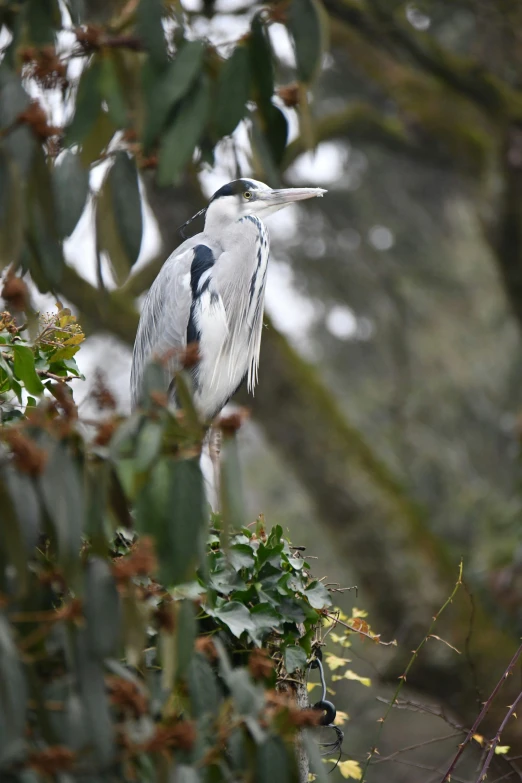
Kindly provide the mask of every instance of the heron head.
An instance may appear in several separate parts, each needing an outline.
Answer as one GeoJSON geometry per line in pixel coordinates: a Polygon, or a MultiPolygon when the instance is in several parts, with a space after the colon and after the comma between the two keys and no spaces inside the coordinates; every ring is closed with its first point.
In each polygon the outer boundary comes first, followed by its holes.
{"type": "Polygon", "coordinates": [[[207,208],[207,214],[211,212],[225,219],[235,220],[244,215],[254,215],[263,217],[274,213],[294,202],[324,195],[326,191],[320,188],[296,188],[274,189],[259,181],[245,178],[233,181],[220,188],[212,197],[207,208]]]}
{"type": "Polygon", "coordinates": [[[244,215],[255,215],[261,218],[268,216],[295,202],[315,197],[320,197],[327,191],[320,188],[295,188],[273,189],[259,181],[245,178],[235,180],[223,186],[215,192],[209,202],[208,206],[199,212],[185,224],[182,229],[195,218],[202,214],[206,214],[206,227],[210,223],[221,224],[235,221],[244,215]]]}

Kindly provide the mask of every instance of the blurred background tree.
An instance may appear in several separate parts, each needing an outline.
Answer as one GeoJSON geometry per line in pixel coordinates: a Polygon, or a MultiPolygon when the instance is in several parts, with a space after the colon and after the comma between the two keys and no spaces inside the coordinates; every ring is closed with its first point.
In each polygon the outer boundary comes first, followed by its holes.
{"type": "MultiPolygon", "coordinates": [[[[329,197],[273,221],[273,252],[259,390],[250,404],[254,418],[242,437],[248,500],[253,518],[260,510],[285,525],[328,564],[328,578],[360,585],[360,605],[369,608],[377,629],[400,642],[396,655],[374,661],[384,686],[397,678],[432,614],[453,586],[459,555],[464,555],[466,585],[440,633],[463,653],[430,642],[409,678],[410,687],[469,722],[508,661],[521,628],[521,555],[518,429],[522,300],[520,7],[513,1],[400,2],[393,0],[295,0],[272,4],[144,0],[125,2],[26,0],[2,5],[0,259],[30,273],[38,308],[50,290],[74,306],[89,336],[86,367],[104,366],[124,408],[127,403],[128,350],[134,340],[139,299],[180,239],[177,229],[218,185],[242,173],[270,182],[328,186],[329,197]]],[[[353,733],[361,751],[369,745],[362,717],[353,733]]],[[[375,720],[375,706],[357,702],[358,715],[375,720]]],[[[514,721],[507,740],[521,751],[514,721]]],[[[493,710],[487,730],[499,725],[493,710]]]]}

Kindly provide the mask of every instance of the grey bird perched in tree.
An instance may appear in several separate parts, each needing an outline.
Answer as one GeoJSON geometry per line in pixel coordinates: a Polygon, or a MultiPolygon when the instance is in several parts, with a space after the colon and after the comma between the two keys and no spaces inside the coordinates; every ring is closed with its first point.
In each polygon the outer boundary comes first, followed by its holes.
{"type": "Polygon", "coordinates": [[[203,419],[211,420],[219,413],[246,377],[249,391],[253,391],[257,380],[270,237],[262,219],[297,201],[323,195],[326,191],[319,188],[272,189],[261,182],[249,179],[238,179],[220,188],[212,197],[208,206],[184,224],[205,213],[204,231],[188,239],[168,258],[148,293],[143,306],[134,347],[131,376],[131,398],[133,410],[140,402],[145,367],[151,359],[164,357],[165,387],[171,403],[176,404],[174,378],[181,365],[181,358],[187,345],[193,342],[199,343],[199,360],[192,369],[195,405],[203,419]]]}

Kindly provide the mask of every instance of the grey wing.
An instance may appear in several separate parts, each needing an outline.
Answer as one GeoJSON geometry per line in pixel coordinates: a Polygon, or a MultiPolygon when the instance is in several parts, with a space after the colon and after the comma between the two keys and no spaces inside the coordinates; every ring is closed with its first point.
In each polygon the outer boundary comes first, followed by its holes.
{"type": "Polygon", "coordinates": [[[179,247],[165,263],[145,298],[141,314],[134,347],[131,374],[131,404],[133,410],[138,404],[141,396],[143,377],[146,366],[152,358],[168,356],[166,363],[166,391],[177,366],[176,355],[187,346],[187,328],[190,316],[191,302],[191,267],[194,255],[194,245],[198,243],[196,236],[179,247]]]}

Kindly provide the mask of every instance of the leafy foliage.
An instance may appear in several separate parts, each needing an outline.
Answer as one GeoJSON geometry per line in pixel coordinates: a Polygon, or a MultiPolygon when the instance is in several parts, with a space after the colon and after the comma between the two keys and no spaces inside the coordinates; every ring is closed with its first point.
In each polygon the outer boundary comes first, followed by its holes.
{"type": "MultiPolygon", "coordinates": [[[[267,532],[262,520],[238,530],[207,507],[198,456],[204,434],[185,388],[187,409],[175,416],[153,388],[160,368],[150,367],[148,382],[150,393],[145,409],[124,420],[113,414],[114,401],[101,383],[94,393],[102,415],[95,430],[86,436],[67,384],[78,376],[73,357],[84,336],[70,312],[60,307],[57,313],[19,329],[7,313],[2,315],[3,392],[23,401],[26,393],[36,394],[3,420],[0,477],[0,777],[8,783],[36,782],[66,773],[73,780],[157,781],[174,770],[193,781],[222,781],[245,775],[289,781],[298,780],[295,741],[301,729],[318,725],[322,712],[296,707],[291,680],[304,677],[308,662],[321,643],[321,627],[332,628],[330,593],[310,575],[309,564],[285,538],[279,525],[267,532]],[[32,342],[21,337],[26,330],[36,334],[32,342]]],[[[313,759],[318,757],[312,737],[302,737],[313,759]]],[[[316,765],[319,780],[325,775],[321,764],[316,765]]]]}

